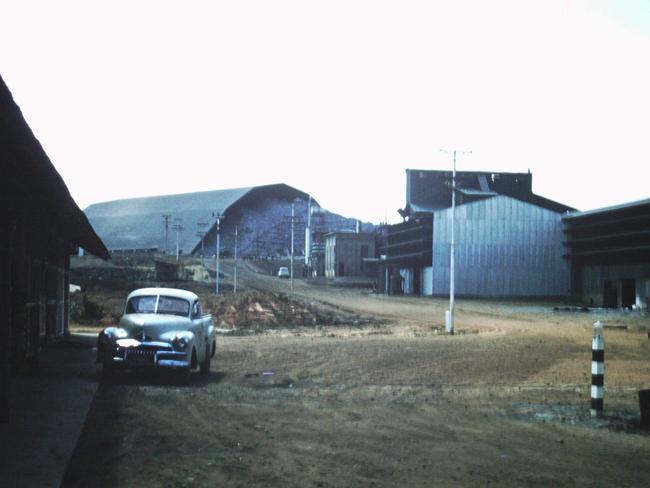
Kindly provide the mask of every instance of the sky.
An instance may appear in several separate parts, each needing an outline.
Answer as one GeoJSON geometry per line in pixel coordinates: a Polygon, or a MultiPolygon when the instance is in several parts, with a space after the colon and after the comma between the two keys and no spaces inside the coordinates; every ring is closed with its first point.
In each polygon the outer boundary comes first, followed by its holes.
{"type": "Polygon", "coordinates": [[[452,158],[443,149],[471,150],[457,159],[457,170],[532,172],[534,192],[583,211],[650,197],[650,147],[647,143],[650,112],[650,3],[646,0],[550,0],[358,1],[214,1],[114,0],[110,2],[3,0],[0,22],[0,72],[31,127],[81,208],[97,202],[123,198],[250,186],[284,182],[310,194],[326,209],[374,223],[400,221],[397,210],[405,204],[405,168],[451,170],[452,158]]]}

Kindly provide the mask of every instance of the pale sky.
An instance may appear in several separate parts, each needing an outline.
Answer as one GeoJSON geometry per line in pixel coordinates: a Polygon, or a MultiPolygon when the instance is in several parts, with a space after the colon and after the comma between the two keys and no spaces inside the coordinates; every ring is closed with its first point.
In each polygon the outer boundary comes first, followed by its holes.
{"type": "Polygon", "coordinates": [[[0,19],[0,71],[36,135],[82,208],[97,202],[122,198],[285,182],[311,194],[328,210],[373,222],[401,220],[396,210],[405,204],[405,169],[451,169],[451,158],[440,148],[470,149],[473,154],[458,158],[458,170],[532,171],[535,193],[584,210],[650,197],[650,0],[336,1],[115,1],[3,1],[0,19]]]}

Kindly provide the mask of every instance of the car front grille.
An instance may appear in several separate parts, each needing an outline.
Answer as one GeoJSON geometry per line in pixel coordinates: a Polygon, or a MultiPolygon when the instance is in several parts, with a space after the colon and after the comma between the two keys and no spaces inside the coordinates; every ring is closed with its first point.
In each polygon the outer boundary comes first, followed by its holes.
{"type": "Polygon", "coordinates": [[[142,365],[153,365],[155,361],[155,350],[150,350],[138,348],[129,348],[124,350],[124,359],[127,364],[142,365]]]}

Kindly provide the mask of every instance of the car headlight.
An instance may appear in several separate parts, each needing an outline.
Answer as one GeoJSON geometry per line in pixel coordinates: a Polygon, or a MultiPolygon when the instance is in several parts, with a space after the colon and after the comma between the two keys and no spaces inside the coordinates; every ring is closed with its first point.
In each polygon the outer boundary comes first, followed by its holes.
{"type": "Polygon", "coordinates": [[[184,351],[189,343],[189,339],[184,335],[180,335],[182,336],[176,336],[173,341],[172,343],[173,347],[177,350],[184,351]]]}
{"type": "Polygon", "coordinates": [[[125,330],[121,328],[116,328],[114,331],[115,337],[119,339],[125,338],[128,337],[128,332],[125,330]]]}
{"type": "Polygon", "coordinates": [[[101,332],[99,338],[101,342],[109,342],[116,339],[120,339],[128,337],[128,332],[122,328],[114,327],[108,327],[101,332]]]}

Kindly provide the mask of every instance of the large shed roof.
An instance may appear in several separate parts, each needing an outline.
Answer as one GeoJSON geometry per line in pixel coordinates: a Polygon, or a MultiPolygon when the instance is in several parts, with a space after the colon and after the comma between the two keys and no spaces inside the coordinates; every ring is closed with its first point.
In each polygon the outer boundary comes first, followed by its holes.
{"type": "Polygon", "coordinates": [[[266,194],[286,198],[309,198],[307,194],[285,184],[274,184],[261,186],[147,197],[111,201],[91,205],[84,211],[111,250],[154,249],[163,249],[165,245],[165,236],[163,222],[163,215],[170,215],[168,234],[170,248],[175,247],[176,233],[171,226],[180,222],[184,228],[184,232],[179,232],[179,247],[183,253],[189,253],[200,244],[200,238],[197,233],[199,223],[204,223],[204,229],[207,233],[215,224],[217,214],[226,215],[231,208],[248,197],[252,198],[266,194]]]}

